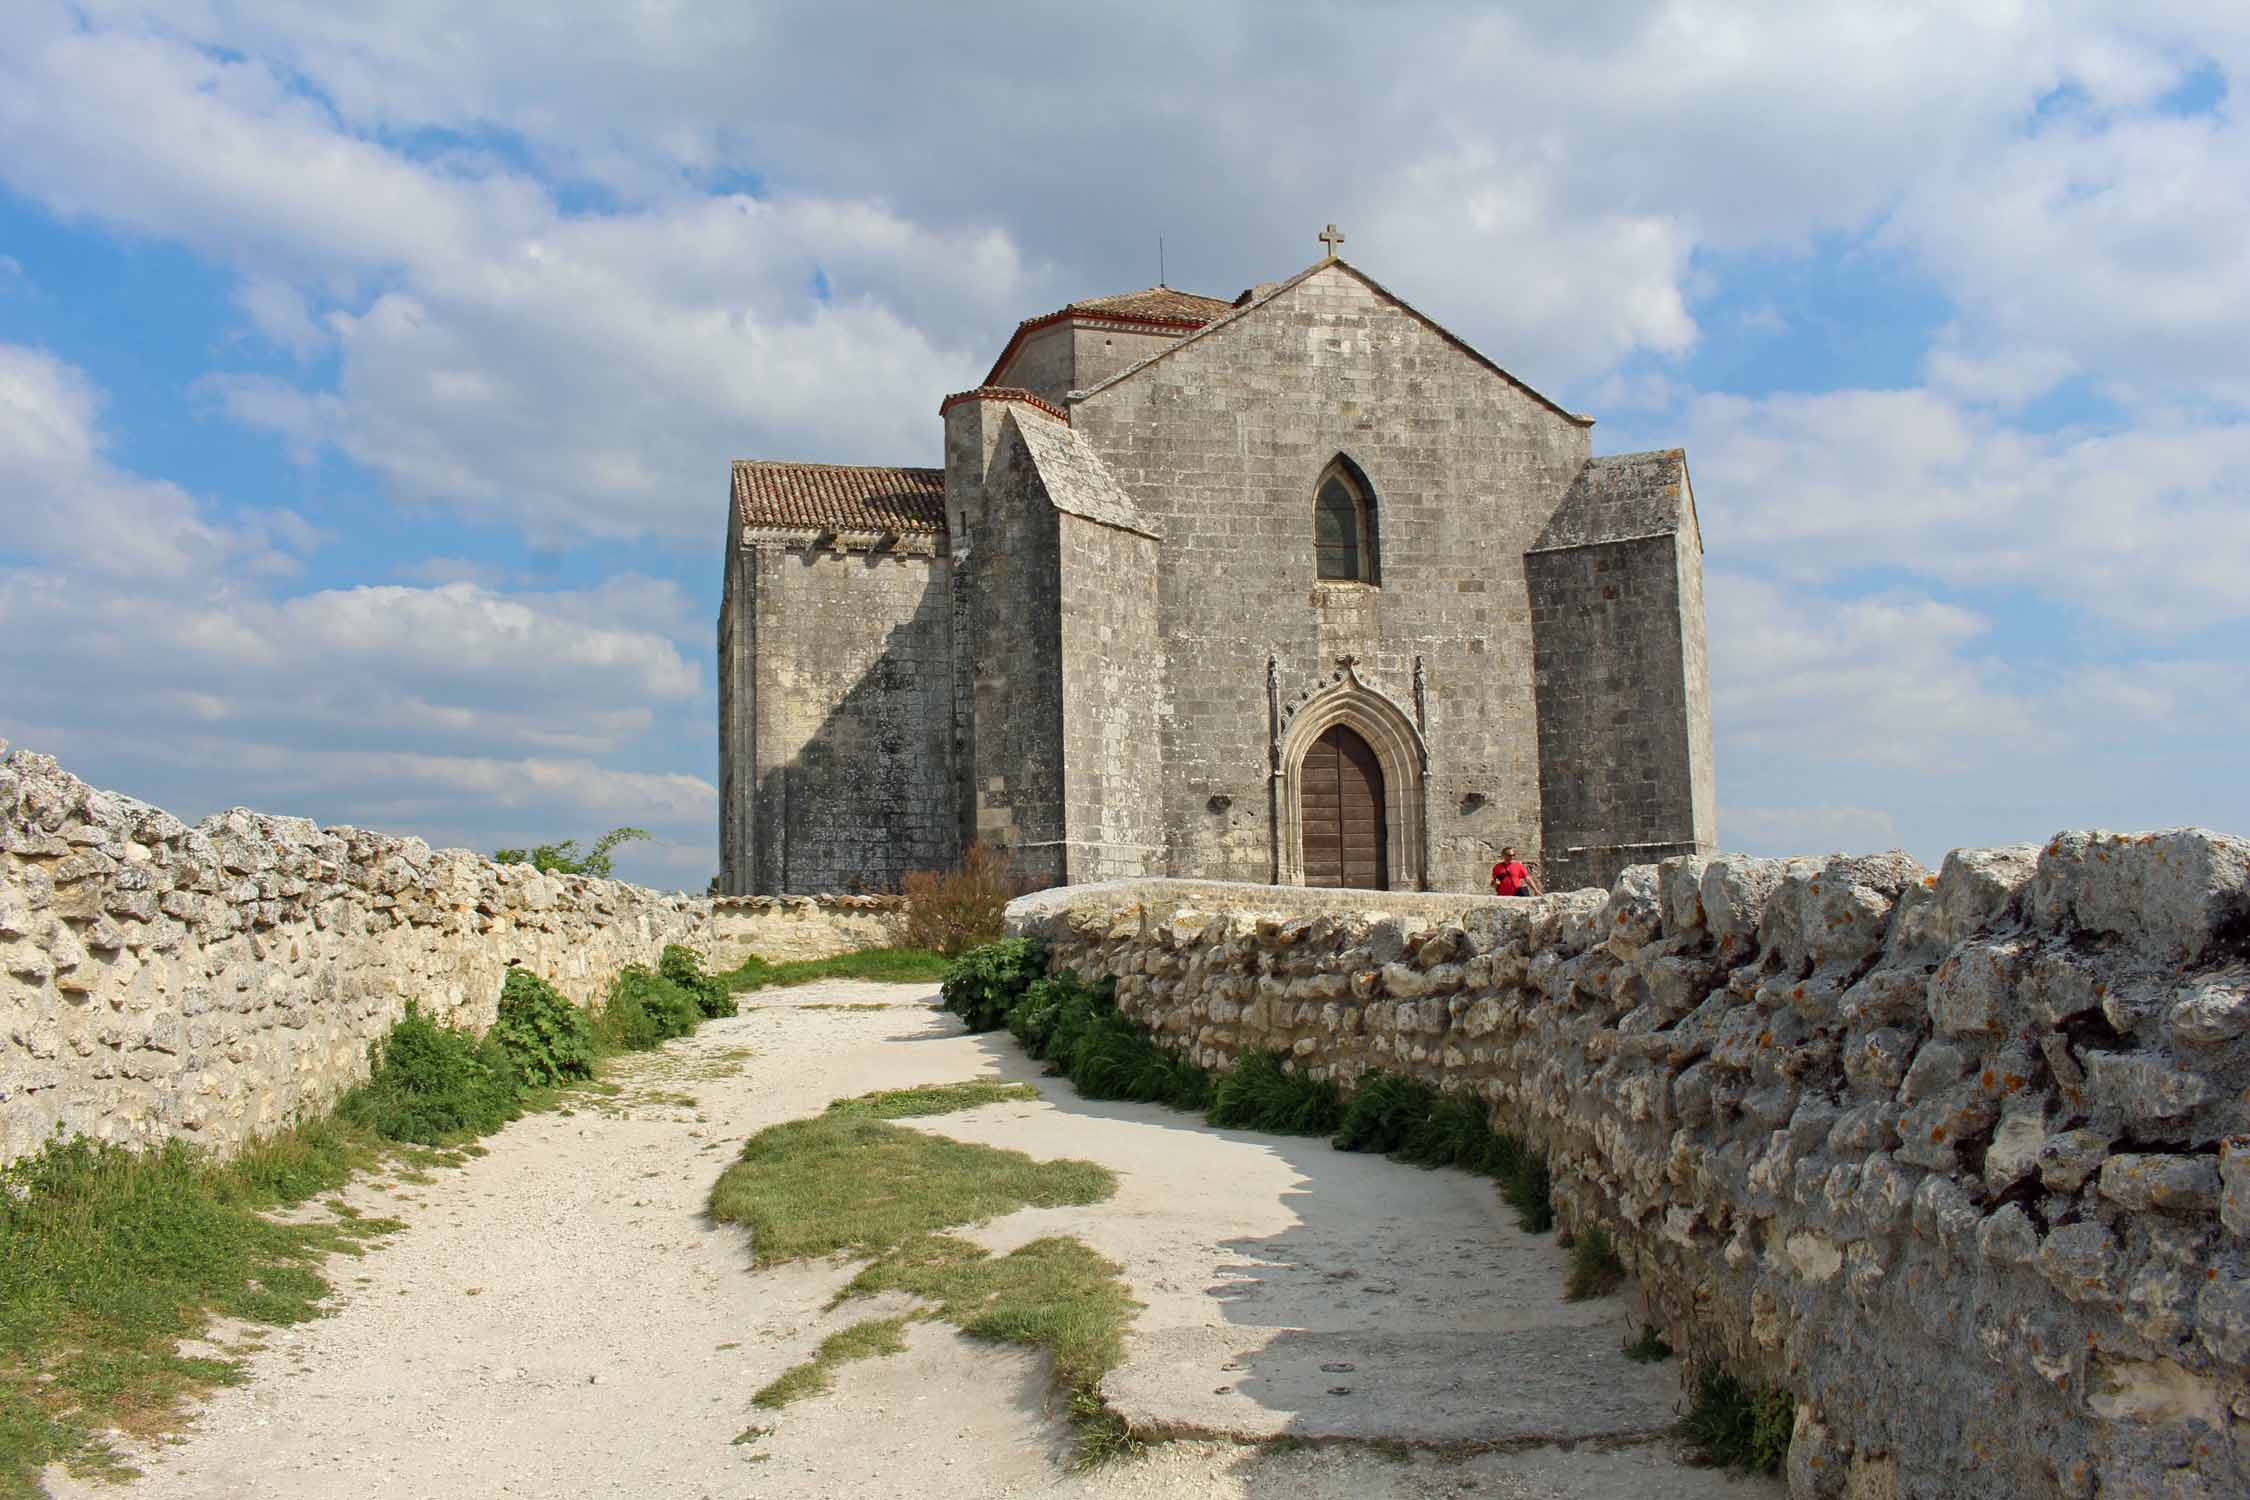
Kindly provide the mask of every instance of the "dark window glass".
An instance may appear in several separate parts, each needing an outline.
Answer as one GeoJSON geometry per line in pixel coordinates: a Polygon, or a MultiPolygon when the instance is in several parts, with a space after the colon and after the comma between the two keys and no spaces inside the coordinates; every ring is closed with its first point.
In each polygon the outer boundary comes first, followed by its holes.
{"type": "Polygon", "coordinates": [[[1315,531],[1318,577],[1322,579],[1356,580],[1361,577],[1359,557],[1360,525],[1358,502],[1341,481],[1332,478],[1323,485],[1316,500],[1315,531]]]}

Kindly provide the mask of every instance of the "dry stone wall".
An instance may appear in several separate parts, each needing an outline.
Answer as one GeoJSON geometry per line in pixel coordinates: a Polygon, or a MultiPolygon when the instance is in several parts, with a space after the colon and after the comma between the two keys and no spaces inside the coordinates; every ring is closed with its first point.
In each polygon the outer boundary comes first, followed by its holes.
{"type": "Polygon", "coordinates": [[[1486,1099],[1496,1125],[1533,1141],[1551,1162],[1564,1225],[1606,1224],[1666,1333],[1691,1359],[1789,1389],[1799,1402],[1789,1477],[1796,1496],[2237,1496],[2250,1493],[2250,840],[2183,830],[2139,836],[2071,832],[2041,846],[1954,852],[1935,875],[1901,854],[1829,859],[1676,858],[1626,870],[1610,888],[1529,900],[1415,898],[1153,880],[1043,892],[1011,907],[1011,928],[1048,938],[1055,966],[1117,977],[1120,1006],[1209,1067],[1263,1049],[1345,1082],[1387,1068],[1486,1099]]]}
{"type": "Polygon", "coordinates": [[[624,965],[655,962],[664,943],[696,945],[714,968],[732,967],[753,953],[776,959],[818,956],[893,941],[901,915],[894,898],[697,899],[610,881],[552,875],[390,835],[232,809],[191,827],[155,807],[88,786],[44,755],[0,753],[0,1162],[37,1150],[56,1130],[139,1144],[177,1136],[223,1150],[326,1106],[367,1072],[367,1047],[414,1001],[437,1018],[480,1028],[492,1022],[506,968],[521,964],[581,1001],[594,1000],[624,965]]]}

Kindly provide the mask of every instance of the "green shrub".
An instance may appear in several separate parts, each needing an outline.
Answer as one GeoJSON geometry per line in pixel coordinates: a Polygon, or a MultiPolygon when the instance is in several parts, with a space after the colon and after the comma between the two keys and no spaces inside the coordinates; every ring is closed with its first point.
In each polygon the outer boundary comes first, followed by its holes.
{"type": "Polygon", "coordinates": [[[645,1050],[672,1038],[692,1033],[704,1015],[695,995],[642,965],[629,965],[618,973],[595,1023],[596,1038],[604,1050],[614,1052],[645,1050]]]}
{"type": "Polygon", "coordinates": [[[727,984],[706,974],[702,967],[702,955],[696,950],[681,944],[668,944],[662,949],[658,969],[660,977],[693,996],[703,1018],[731,1017],[737,1014],[737,1005],[727,984]]]}
{"type": "Polygon", "coordinates": [[[1689,1410],[1680,1423],[1682,1433],[1701,1448],[1708,1461],[1737,1470],[1777,1475],[1786,1460],[1794,1424],[1794,1401],[1787,1391],[1768,1387],[1752,1387],[1715,1368],[1707,1368],[1700,1374],[1689,1410]]]}
{"type": "Polygon", "coordinates": [[[542,1088],[591,1077],[593,1061],[593,1031],[587,1014],[534,974],[522,968],[510,968],[505,979],[495,1023],[489,1035],[508,1056],[524,1088],[542,1088]]]}
{"type": "Polygon", "coordinates": [[[1283,1056],[1262,1053],[1245,1055],[1215,1083],[1209,1118],[1212,1125],[1300,1135],[1334,1135],[1343,1121],[1344,1107],[1339,1088],[1332,1080],[1317,1080],[1287,1066],[1283,1056]]]}
{"type": "Polygon", "coordinates": [[[1115,980],[1107,977],[1089,986],[1066,970],[1051,978],[1033,981],[1004,1020],[1032,1056],[1050,1060],[1054,1072],[1067,1077],[1085,1098],[1163,1103],[1180,1109],[1201,1110],[1210,1104],[1209,1075],[1188,1060],[1160,1046],[1148,1030],[1124,1017],[1115,1004],[1115,980]]]}
{"type": "Polygon", "coordinates": [[[1044,974],[1047,955],[1043,946],[1030,939],[1016,938],[985,944],[963,953],[947,971],[940,988],[944,1007],[961,1017],[971,1031],[989,1031],[1004,1024],[1010,1010],[1023,999],[1030,986],[1044,974]]]}
{"type": "Polygon", "coordinates": [[[410,1002],[406,1013],[380,1042],[370,1043],[371,1073],[369,1080],[346,1094],[336,1107],[338,1116],[390,1140],[432,1145],[497,1129],[519,1114],[520,1081],[514,1062],[496,1037],[480,1039],[461,1029],[438,1026],[410,1002]]]}
{"type": "Polygon", "coordinates": [[[1640,1325],[1637,1335],[1622,1343],[1622,1352],[1627,1359],[1636,1363],[1655,1363],[1670,1358],[1674,1351],[1655,1324],[1640,1325]]]}
{"type": "Polygon", "coordinates": [[[1426,1119],[1437,1102],[1437,1092],[1427,1084],[1383,1069],[1363,1074],[1345,1108],[1343,1120],[1332,1142],[1338,1151],[1394,1153],[1404,1145],[1410,1133],[1426,1119]]]}

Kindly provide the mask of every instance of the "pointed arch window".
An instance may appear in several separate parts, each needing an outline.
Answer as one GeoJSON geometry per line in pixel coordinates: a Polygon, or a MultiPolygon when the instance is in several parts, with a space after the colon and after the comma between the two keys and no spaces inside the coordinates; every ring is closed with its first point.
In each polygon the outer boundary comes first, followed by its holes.
{"type": "Polygon", "coordinates": [[[1348,460],[1340,458],[1324,472],[1316,488],[1314,508],[1314,533],[1317,580],[1378,583],[1378,530],[1374,498],[1362,475],[1348,460]]]}

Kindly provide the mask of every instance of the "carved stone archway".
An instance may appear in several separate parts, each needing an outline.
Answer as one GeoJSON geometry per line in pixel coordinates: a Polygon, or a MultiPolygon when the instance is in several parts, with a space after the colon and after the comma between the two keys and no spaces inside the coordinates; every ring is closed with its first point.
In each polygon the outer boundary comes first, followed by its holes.
{"type": "Polygon", "coordinates": [[[1382,771],[1386,821],[1386,861],[1392,889],[1419,889],[1419,874],[1424,868],[1424,805],[1425,749],[1411,717],[1388,697],[1360,682],[1348,663],[1329,683],[1295,709],[1279,737],[1276,758],[1276,875],[1280,885],[1304,884],[1301,771],[1307,750],[1330,728],[1343,724],[1359,735],[1374,752],[1382,771]]]}

